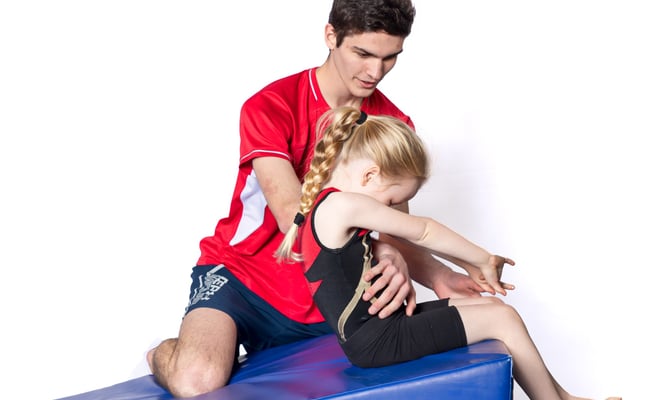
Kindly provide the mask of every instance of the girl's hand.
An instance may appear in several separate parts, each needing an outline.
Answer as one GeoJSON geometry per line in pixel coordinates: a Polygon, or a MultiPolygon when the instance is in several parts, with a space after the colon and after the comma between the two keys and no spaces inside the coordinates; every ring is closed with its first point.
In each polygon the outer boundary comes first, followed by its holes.
{"type": "Polygon", "coordinates": [[[468,272],[472,279],[486,291],[494,295],[496,293],[507,295],[506,290],[513,290],[514,286],[508,283],[502,282],[501,278],[504,265],[506,264],[514,266],[515,262],[508,258],[496,255],[491,255],[488,260],[487,264],[480,266],[479,270],[474,269],[468,272]]]}
{"type": "Polygon", "coordinates": [[[495,255],[491,255],[488,259],[486,264],[478,266],[457,258],[442,254],[438,253],[435,254],[451,262],[464,269],[471,280],[479,286],[482,291],[495,295],[497,292],[505,296],[507,290],[514,290],[515,286],[509,283],[504,283],[501,279],[504,264],[515,265],[515,262],[511,259],[495,255]]]}

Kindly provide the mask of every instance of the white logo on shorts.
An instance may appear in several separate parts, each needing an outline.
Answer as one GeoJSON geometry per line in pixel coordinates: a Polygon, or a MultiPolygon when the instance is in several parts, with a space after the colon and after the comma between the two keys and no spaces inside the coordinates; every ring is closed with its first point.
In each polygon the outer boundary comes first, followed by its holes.
{"type": "Polygon", "coordinates": [[[228,282],[228,279],[220,275],[215,274],[224,266],[220,264],[209,271],[203,276],[199,277],[200,284],[198,289],[195,289],[191,297],[189,307],[199,302],[208,300],[220,289],[228,282]]]}

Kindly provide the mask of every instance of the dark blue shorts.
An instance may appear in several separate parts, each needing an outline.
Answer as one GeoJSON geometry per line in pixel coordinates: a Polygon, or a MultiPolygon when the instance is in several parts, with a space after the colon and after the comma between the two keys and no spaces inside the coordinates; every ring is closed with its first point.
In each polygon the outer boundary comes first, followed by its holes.
{"type": "Polygon", "coordinates": [[[235,322],[237,327],[238,343],[244,346],[247,352],[252,352],[333,332],[326,322],[314,324],[302,324],[288,318],[276,310],[268,303],[246,287],[229,271],[222,265],[195,266],[192,271],[192,283],[189,304],[186,310],[186,314],[194,309],[205,307],[219,310],[229,315],[235,322]]]}

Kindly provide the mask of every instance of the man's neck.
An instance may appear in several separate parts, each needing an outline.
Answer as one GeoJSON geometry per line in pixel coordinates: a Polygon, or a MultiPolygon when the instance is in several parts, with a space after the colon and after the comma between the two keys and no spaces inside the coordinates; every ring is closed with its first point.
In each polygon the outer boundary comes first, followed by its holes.
{"type": "Polygon", "coordinates": [[[343,106],[350,106],[360,108],[363,101],[363,98],[353,96],[341,80],[335,67],[331,65],[328,58],[323,65],[316,70],[316,77],[321,93],[328,104],[331,108],[335,108],[343,106]]]}

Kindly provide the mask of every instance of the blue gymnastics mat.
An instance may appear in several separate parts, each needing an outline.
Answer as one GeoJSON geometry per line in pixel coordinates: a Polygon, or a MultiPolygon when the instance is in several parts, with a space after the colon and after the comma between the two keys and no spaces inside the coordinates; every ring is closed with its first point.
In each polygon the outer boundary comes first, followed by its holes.
{"type": "MultiPolygon", "coordinates": [[[[245,357],[228,386],[209,393],[191,398],[197,400],[246,400],[360,399],[385,400],[405,399],[412,400],[424,399],[449,400],[469,399],[476,400],[512,400],[512,359],[505,346],[499,341],[491,340],[412,361],[381,368],[359,368],[351,365],[340,348],[334,334],[269,349],[245,357]]],[[[103,388],[58,400],[159,400],[173,399],[172,395],[156,383],[151,374],[103,388]]]]}

